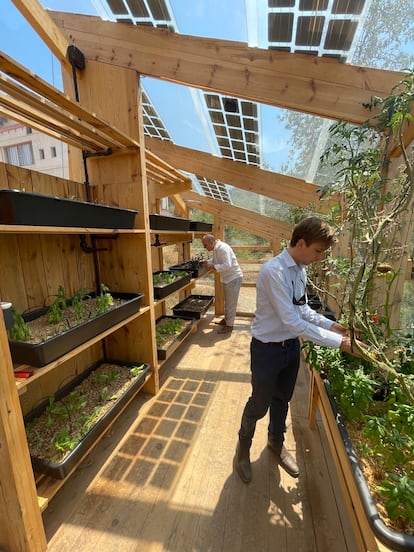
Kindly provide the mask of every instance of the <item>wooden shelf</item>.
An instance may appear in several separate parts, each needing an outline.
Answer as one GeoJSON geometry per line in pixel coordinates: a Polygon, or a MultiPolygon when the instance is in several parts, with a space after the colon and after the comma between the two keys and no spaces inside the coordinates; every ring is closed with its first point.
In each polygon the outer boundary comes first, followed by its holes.
{"type": "Polygon", "coordinates": [[[31,226],[21,225],[8,225],[0,224],[0,233],[11,233],[34,234],[101,234],[113,236],[119,234],[145,234],[145,229],[116,229],[94,228],[68,227],[31,226]]]}
{"type": "MultiPolygon", "coordinates": [[[[151,308],[149,307],[143,307],[136,313],[116,324],[107,330],[99,334],[90,340],[75,348],[55,361],[41,368],[35,368],[34,374],[28,378],[22,379],[16,378],[16,386],[19,394],[24,393],[29,385],[49,372],[61,364],[103,339],[146,312],[151,308]]],[[[17,368],[20,370],[24,370],[28,368],[32,369],[32,366],[21,365],[17,368]]]]}
{"type": "Polygon", "coordinates": [[[162,298],[158,299],[154,299],[154,306],[160,305],[173,295],[180,292],[193,289],[195,286],[195,279],[192,279],[188,284],[184,286],[177,289],[170,294],[162,298]]]}
{"type": "MultiPolygon", "coordinates": [[[[39,508],[43,512],[47,507],[50,501],[57,493],[64,484],[71,476],[83,460],[107,433],[116,419],[102,432],[102,433],[85,455],[79,461],[73,468],[66,478],[62,479],[57,479],[41,474],[35,474],[39,508]]],[[[142,384],[134,396],[135,397],[145,385],[152,376],[150,371],[146,376],[142,384]]],[[[118,418],[133,399],[133,396],[130,401],[124,405],[124,408],[119,413],[117,417],[118,418]]]]}

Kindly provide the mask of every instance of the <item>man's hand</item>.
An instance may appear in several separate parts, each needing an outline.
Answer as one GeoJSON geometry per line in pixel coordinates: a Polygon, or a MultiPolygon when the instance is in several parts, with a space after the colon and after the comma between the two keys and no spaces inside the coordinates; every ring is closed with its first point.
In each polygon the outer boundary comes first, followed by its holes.
{"type": "Polygon", "coordinates": [[[356,357],[363,358],[364,356],[359,349],[359,348],[363,349],[367,349],[367,345],[361,341],[355,340],[351,341],[350,337],[344,336],[341,343],[340,348],[341,351],[348,353],[356,357]]]}

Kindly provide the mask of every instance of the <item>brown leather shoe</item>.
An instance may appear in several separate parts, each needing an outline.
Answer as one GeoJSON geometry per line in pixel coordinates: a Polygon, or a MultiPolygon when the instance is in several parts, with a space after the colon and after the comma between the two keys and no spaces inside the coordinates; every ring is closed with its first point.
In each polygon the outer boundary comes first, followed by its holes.
{"type": "Polygon", "coordinates": [[[279,464],[281,468],[285,470],[288,474],[295,478],[299,477],[299,468],[294,458],[283,445],[280,449],[280,447],[275,446],[271,441],[268,441],[268,446],[275,454],[277,458],[279,464]]]}
{"type": "Polygon", "coordinates": [[[241,445],[239,440],[237,445],[236,452],[234,459],[234,466],[240,478],[243,482],[247,484],[251,482],[252,478],[252,473],[250,459],[249,449],[243,445],[241,445]]]}
{"type": "Polygon", "coordinates": [[[222,326],[225,326],[226,324],[225,318],[224,318],[219,321],[218,322],[214,322],[214,324],[222,326]]]}
{"type": "Polygon", "coordinates": [[[230,333],[233,331],[233,326],[231,326],[223,325],[218,331],[217,333],[221,334],[230,333]]]}

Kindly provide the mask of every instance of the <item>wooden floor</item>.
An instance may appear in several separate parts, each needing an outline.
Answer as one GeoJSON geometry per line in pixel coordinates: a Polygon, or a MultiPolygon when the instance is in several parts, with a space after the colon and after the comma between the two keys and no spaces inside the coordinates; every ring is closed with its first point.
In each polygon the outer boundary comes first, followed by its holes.
{"type": "Polygon", "coordinates": [[[332,475],[328,447],[320,428],[310,431],[307,420],[308,380],[305,366],[301,370],[291,407],[286,444],[296,456],[302,473],[295,480],[275,466],[272,453],[265,448],[267,419],[259,421],[252,449],[253,482],[248,485],[243,484],[233,470],[232,464],[242,410],[250,392],[249,353],[251,319],[238,318],[232,335],[220,336],[209,314],[199,325],[196,333],[190,336],[161,369],[161,389],[156,398],[140,393],[104,438],[55,497],[43,514],[50,552],[130,552],[134,551],[215,552],[353,552],[357,550],[337,483],[332,475]]]}

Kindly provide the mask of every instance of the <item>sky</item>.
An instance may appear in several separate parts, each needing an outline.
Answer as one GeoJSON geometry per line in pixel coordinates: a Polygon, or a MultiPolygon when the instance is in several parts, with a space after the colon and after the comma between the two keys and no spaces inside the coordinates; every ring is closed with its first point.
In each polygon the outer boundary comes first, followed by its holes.
{"type": "MultiPolygon", "coordinates": [[[[198,93],[182,86],[144,77],[143,84],[161,118],[169,131],[174,142],[180,145],[212,153],[218,153],[216,144],[211,135],[206,130],[210,126],[205,123],[197,101],[198,93]]],[[[250,39],[246,23],[246,9],[255,12],[254,3],[258,0],[234,0],[230,1],[218,0],[170,0],[177,26],[181,34],[187,34],[245,42],[250,39]]],[[[0,49],[26,67],[57,88],[62,89],[60,70],[60,64],[47,47],[15,7],[11,0],[3,0],[0,12],[0,22],[2,31],[0,35],[0,49]]],[[[261,151],[267,165],[276,170],[288,155],[287,137],[283,134],[283,129],[275,130],[278,126],[277,117],[279,110],[268,106],[262,106],[262,138],[261,151]]],[[[55,10],[92,15],[99,15],[93,0],[42,0],[42,6],[55,10]]]]}
{"type": "MultiPolygon", "coordinates": [[[[169,0],[179,33],[245,42],[252,46],[264,47],[260,43],[260,37],[266,34],[265,23],[258,7],[266,0],[169,0]],[[248,29],[246,19],[250,22],[248,29]]],[[[144,77],[143,85],[175,143],[186,147],[217,154],[217,145],[211,131],[211,127],[201,106],[203,105],[198,92],[179,85],[144,77]]],[[[1,32],[0,37],[0,49],[20,63],[59,89],[62,89],[60,64],[16,8],[11,0],[2,0],[0,15],[1,32]]],[[[263,165],[268,169],[280,172],[281,167],[289,158],[289,134],[277,118],[284,112],[278,108],[260,105],[261,142],[260,147],[263,165]]],[[[55,10],[94,15],[104,15],[98,0],[41,0],[42,6],[55,10]]],[[[302,177],[307,175],[294,175],[302,177]]]]}

